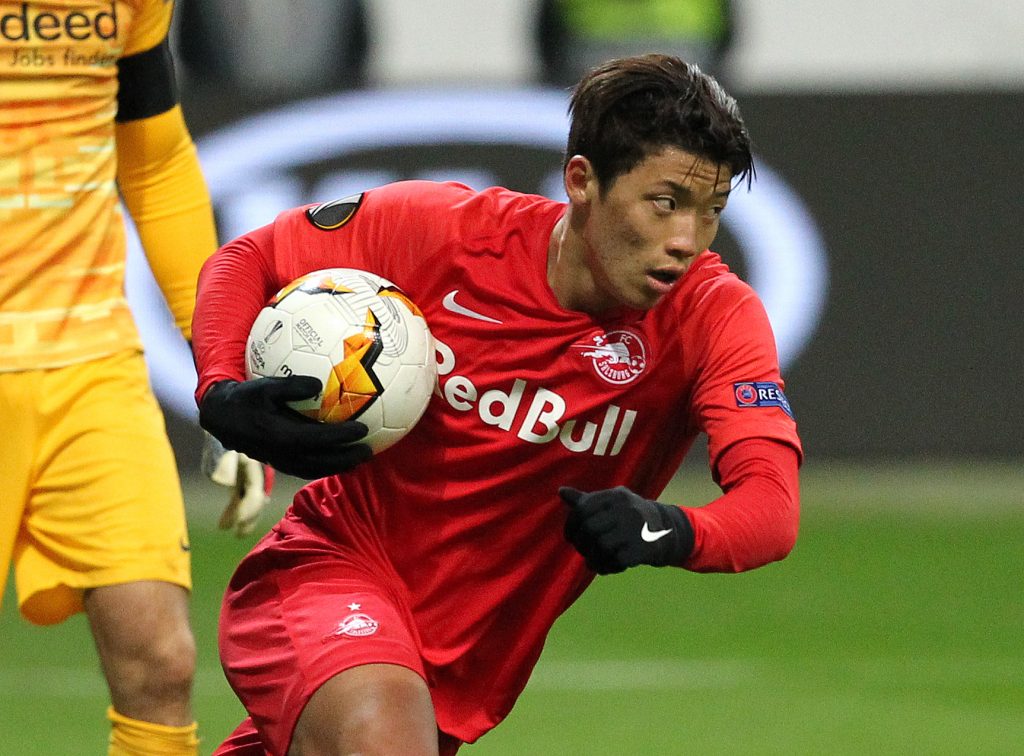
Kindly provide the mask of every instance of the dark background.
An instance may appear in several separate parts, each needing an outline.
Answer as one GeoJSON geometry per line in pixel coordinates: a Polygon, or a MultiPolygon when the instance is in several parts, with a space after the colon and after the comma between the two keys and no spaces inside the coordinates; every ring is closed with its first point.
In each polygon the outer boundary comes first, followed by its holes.
{"type": "Polygon", "coordinates": [[[1024,452],[1022,379],[1024,375],[1024,266],[1020,230],[1022,203],[1018,182],[1024,162],[1024,94],[743,97],[743,109],[761,152],[797,190],[819,223],[830,256],[831,284],[827,312],[814,340],[786,377],[809,454],[831,457],[891,458],[938,457],[1019,457],[1024,452]]]}

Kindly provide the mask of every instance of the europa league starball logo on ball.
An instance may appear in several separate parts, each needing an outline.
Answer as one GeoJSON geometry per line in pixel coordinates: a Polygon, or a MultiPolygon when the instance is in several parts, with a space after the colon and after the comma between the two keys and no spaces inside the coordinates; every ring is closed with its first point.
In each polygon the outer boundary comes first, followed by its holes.
{"type": "MultiPolygon", "coordinates": [[[[216,208],[220,238],[228,240],[272,221],[282,210],[308,203],[327,203],[395,180],[412,178],[459,181],[478,190],[494,184],[565,200],[560,167],[568,129],[567,92],[550,89],[499,90],[430,90],[343,93],[287,105],[275,111],[255,114],[203,137],[198,144],[203,170],[216,208]]],[[[745,277],[759,294],[771,320],[783,370],[796,358],[813,336],[824,307],[827,288],[827,256],[814,220],[781,176],[757,158],[757,179],[749,192],[742,186],[732,193],[722,224],[737,242],[746,269],[745,277]]],[[[170,321],[136,240],[132,239],[128,275],[128,296],[142,333],[154,385],[161,402],[178,413],[195,418],[194,372],[182,368],[192,363],[190,354],[170,321]]],[[[626,332],[604,334],[605,342],[586,345],[598,375],[612,383],[629,383],[643,372],[649,353],[626,332]]]]}

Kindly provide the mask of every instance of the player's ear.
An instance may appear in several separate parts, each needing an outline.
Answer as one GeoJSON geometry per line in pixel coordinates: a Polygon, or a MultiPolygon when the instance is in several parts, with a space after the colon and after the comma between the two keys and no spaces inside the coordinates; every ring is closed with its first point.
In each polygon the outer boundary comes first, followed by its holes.
{"type": "Polygon", "coordinates": [[[590,160],[580,155],[574,155],[567,161],[564,171],[563,178],[567,197],[572,204],[583,204],[589,201],[597,192],[597,178],[590,160]]]}

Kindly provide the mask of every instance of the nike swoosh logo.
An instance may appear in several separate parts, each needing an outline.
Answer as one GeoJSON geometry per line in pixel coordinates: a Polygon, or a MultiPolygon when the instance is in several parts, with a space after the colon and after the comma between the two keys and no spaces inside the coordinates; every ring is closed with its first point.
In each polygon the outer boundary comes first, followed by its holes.
{"type": "Polygon", "coordinates": [[[442,305],[450,311],[464,316],[490,323],[500,324],[503,322],[496,319],[482,314],[468,308],[456,302],[455,298],[460,290],[451,290],[443,299],[442,305]]]}
{"type": "Polygon", "coordinates": [[[662,538],[673,531],[671,528],[657,531],[651,531],[645,521],[641,531],[641,537],[644,542],[652,543],[662,538]]]}

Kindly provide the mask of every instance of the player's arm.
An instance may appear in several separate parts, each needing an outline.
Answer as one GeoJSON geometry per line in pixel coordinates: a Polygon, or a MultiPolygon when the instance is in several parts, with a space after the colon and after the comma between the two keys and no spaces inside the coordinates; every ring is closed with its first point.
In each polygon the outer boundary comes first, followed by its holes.
{"type": "Polygon", "coordinates": [[[786,557],[795,545],[799,524],[799,475],[800,455],[791,445],[774,439],[752,438],[737,442],[722,453],[716,465],[716,476],[724,494],[705,506],[684,509],[694,530],[694,547],[683,565],[687,569],[699,572],[739,572],[753,569],[786,557]]]}
{"type": "Polygon", "coordinates": [[[624,487],[584,493],[570,488],[560,488],[560,494],[570,508],[565,527],[565,536],[583,556],[589,568],[600,574],[616,573],[637,565],[675,566],[703,572],[737,572],[752,569],[785,557],[795,544],[798,522],[798,455],[793,448],[774,440],[753,438],[738,442],[723,453],[717,469],[723,495],[704,507],[690,508],[649,500],[624,487]]]}
{"type": "Polygon", "coordinates": [[[378,188],[337,202],[285,210],[271,224],[239,237],[221,248],[206,262],[200,275],[193,327],[193,346],[200,375],[196,395],[200,408],[200,423],[226,446],[268,463],[285,473],[311,478],[342,472],[369,458],[369,449],[363,444],[344,445],[365,435],[366,427],[357,422],[321,426],[289,410],[284,403],[316,395],[320,384],[313,379],[262,379],[244,382],[244,351],[249,329],[267,300],[288,282],[311,271],[332,267],[353,267],[378,271],[394,280],[414,277],[399,261],[419,261],[423,256],[413,252],[432,246],[423,233],[398,233],[395,228],[421,228],[425,203],[437,193],[422,182],[406,182],[378,188]]]}
{"type": "Polygon", "coordinates": [[[708,436],[712,468],[723,495],[704,507],[686,508],[650,501],[625,488],[562,496],[571,504],[565,534],[597,572],[616,572],[636,564],[675,565],[698,571],[734,572],[752,569],[787,556],[795,541],[799,517],[798,474],[801,451],[795,425],[782,389],[772,331],[762,304],[747,285],[731,279],[703,293],[708,302],[699,320],[694,319],[683,336],[701,356],[700,377],[691,394],[691,415],[708,436]]]}
{"type": "Polygon", "coordinates": [[[217,247],[216,230],[208,191],[202,175],[195,147],[185,123],[178,100],[171,57],[166,36],[157,45],[120,59],[118,65],[119,94],[115,129],[118,164],[117,180],[123,199],[134,221],[151,268],[179,328],[189,339],[197,276],[202,263],[217,247]]]}
{"type": "Polygon", "coordinates": [[[241,380],[245,379],[244,350],[250,326],[263,306],[280,287],[275,268],[274,223],[243,235],[225,244],[203,264],[199,275],[192,327],[192,343],[198,374],[196,401],[200,401],[212,383],[225,380],[241,380]]]}
{"type": "Polygon", "coordinates": [[[200,424],[228,448],[270,465],[282,472],[304,478],[317,478],[346,471],[371,457],[369,447],[358,442],[367,432],[366,425],[353,421],[337,424],[320,424],[291,410],[286,403],[315,396],[322,388],[318,379],[302,376],[244,380],[244,347],[251,324],[270,296],[293,276],[289,271],[293,265],[305,266],[308,262],[291,260],[289,242],[277,240],[274,223],[243,236],[225,245],[205,263],[200,274],[193,325],[193,347],[199,378],[196,396],[200,411],[200,424]]]}

